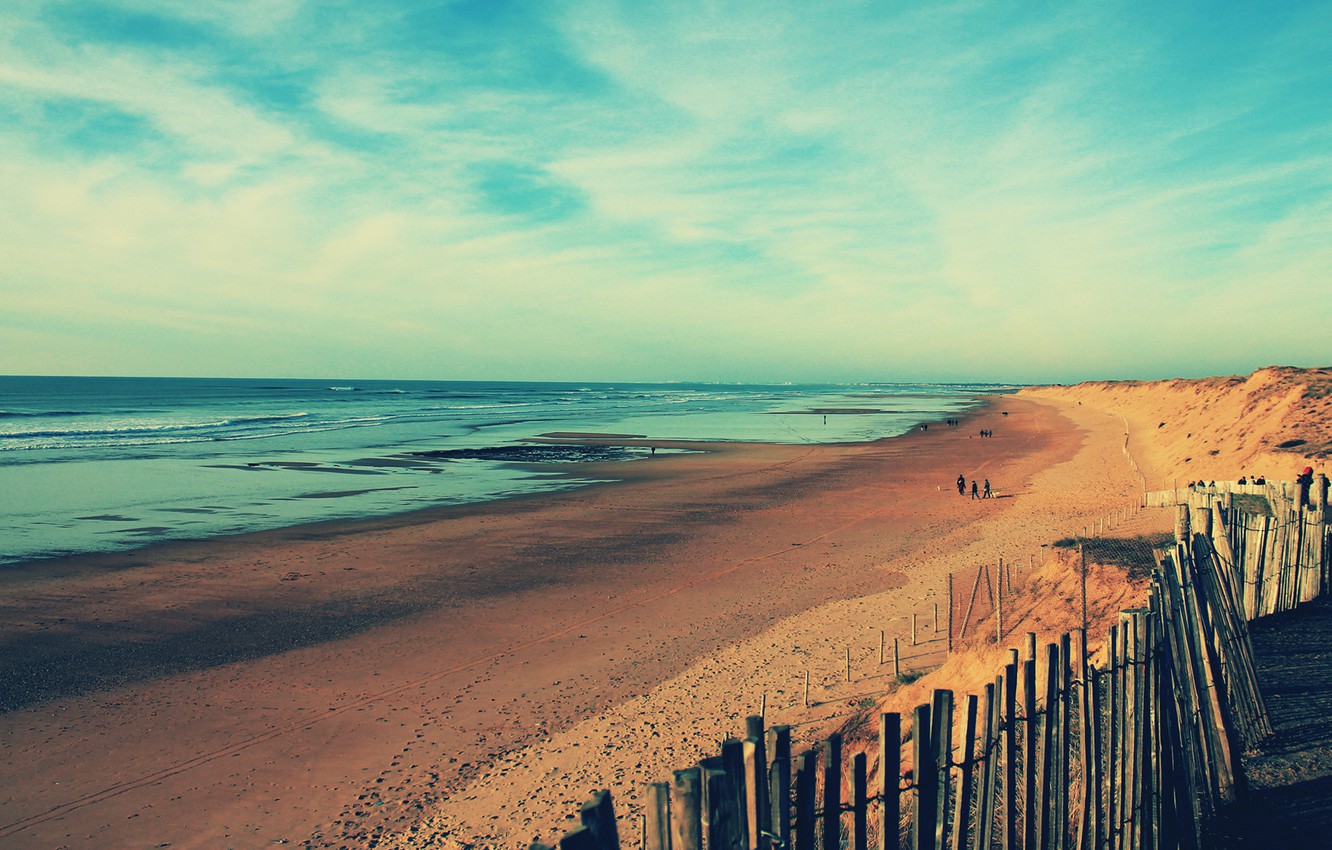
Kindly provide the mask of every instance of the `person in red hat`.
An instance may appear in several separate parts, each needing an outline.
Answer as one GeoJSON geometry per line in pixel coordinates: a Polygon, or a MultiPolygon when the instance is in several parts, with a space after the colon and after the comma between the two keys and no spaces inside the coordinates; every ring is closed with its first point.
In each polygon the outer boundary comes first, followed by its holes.
{"type": "Polygon", "coordinates": [[[1313,481],[1313,471],[1311,467],[1305,467],[1301,473],[1296,477],[1296,482],[1298,493],[1298,504],[1302,506],[1307,505],[1312,505],[1310,498],[1310,492],[1313,481]]]}

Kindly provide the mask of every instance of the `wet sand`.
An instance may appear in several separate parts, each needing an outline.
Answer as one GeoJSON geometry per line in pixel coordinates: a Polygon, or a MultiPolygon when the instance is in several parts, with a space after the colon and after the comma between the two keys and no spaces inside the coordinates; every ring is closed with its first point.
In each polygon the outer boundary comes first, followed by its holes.
{"type": "MultiPolygon", "coordinates": [[[[1085,451],[1090,426],[1107,458],[1123,439],[1111,421],[1003,396],[975,416],[877,443],[839,446],[716,445],[706,451],[582,469],[580,474],[625,480],[570,492],[354,523],[334,523],[8,569],[0,574],[0,705],[0,847],[148,847],[385,846],[416,830],[431,844],[476,840],[482,846],[521,846],[566,813],[496,811],[488,837],[477,830],[478,782],[502,800],[508,764],[584,724],[641,702],[687,671],[825,604],[874,596],[906,610],[937,593],[946,548],[986,539],[986,528],[1024,504],[1034,510],[1033,480],[1085,451]],[[958,474],[992,479],[999,498],[978,503],[959,497],[952,484],[958,474]]],[[[1040,501],[1067,506],[1059,516],[1041,514],[1037,526],[1100,510],[1086,493],[1052,479],[1040,501]]],[[[686,758],[711,727],[679,725],[651,737],[671,740],[658,759],[686,758]]],[[[566,783],[557,771],[544,783],[572,800],[617,778],[583,773],[566,783]]],[[[680,695],[696,714],[707,714],[711,694],[680,695]]]]}

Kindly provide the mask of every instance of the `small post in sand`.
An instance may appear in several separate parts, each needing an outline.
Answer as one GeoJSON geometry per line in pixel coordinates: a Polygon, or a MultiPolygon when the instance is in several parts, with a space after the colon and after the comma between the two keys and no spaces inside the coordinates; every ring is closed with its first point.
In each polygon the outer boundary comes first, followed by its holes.
{"type": "Polygon", "coordinates": [[[948,644],[947,646],[948,654],[951,654],[953,647],[953,574],[950,570],[948,577],[948,644]]]}
{"type": "Polygon", "coordinates": [[[1082,623],[1082,631],[1085,635],[1088,625],[1087,575],[1087,566],[1085,558],[1084,545],[1080,542],[1078,547],[1079,551],[1081,591],[1082,623]]]}

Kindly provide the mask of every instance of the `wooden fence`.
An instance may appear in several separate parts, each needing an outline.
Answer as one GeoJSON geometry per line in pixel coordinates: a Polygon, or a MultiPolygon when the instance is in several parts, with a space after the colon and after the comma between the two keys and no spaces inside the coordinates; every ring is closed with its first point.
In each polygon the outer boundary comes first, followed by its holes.
{"type": "Polygon", "coordinates": [[[948,576],[946,625],[949,651],[956,645],[977,637],[983,628],[993,635],[996,642],[1001,641],[1026,612],[1017,612],[1014,607],[1027,587],[1035,567],[1033,555],[1028,565],[1000,558],[994,563],[984,563],[978,566],[951,571],[948,576]]]}
{"type": "MultiPolygon", "coordinates": [[[[817,747],[793,755],[789,727],[764,728],[761,715],[748,718],[745,738],[724,741],[718,754],[650,786],[642,845],[651,850],[904,850],[1205,850],[1214,840],[1209,831],[1217,813],[1244,792],[1239,752],[1273,734],[1256,676],[1248,630],[1250,618],[1297,604],[1327,586],[1329,541],[1325,495],[1308,509],[1294,500],[1276,507],[1294,511],[1299,521],[1286,521],[1283,542],[1273,542],[1272,530],[1255,546],[1256,515],[1217,494],[1201,504],[1177,506],[1175,545],[1155,552],[1157,564],[1146,607],[1121,612],[1098,651],[1092,653],[1085,630],[1063,635],[1038,655],[1036,634],[1028,633],[1024,652],[1012,648],[1009,661],[979,697],[938,690],[909,717],[880,714],[876,765],[862,752],[844,764],[841,737],[834,734],[817,747]]],[[[609,793],[601,792],[582,808],[582,824],[559,841],[561,850],[618,850],[619,840],[609,793]]]]}

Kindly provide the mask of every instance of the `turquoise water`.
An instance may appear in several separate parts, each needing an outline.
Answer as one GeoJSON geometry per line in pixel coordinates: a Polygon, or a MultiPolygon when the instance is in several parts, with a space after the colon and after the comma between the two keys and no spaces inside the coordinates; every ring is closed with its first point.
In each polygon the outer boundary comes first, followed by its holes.
{"type": "Polygon", "coordinates": [[[579,486],[592,480],[578,477],[579,463],[639,459],[649,454],[648,447],[606,448],[543,445],[526,442],[544,433],[567,431],[631,434],[653,439],[803,443],[860,442],[903,433],[917,423],[944,418],[972,406],[979,396],[1012,389],[987,385],[804,385],[622,384],[0,377],[0,564],[89,552],[126,550],[160,540],[201,538],[323,520],[386,515],[427,507],[475,502],[579,486]],[[544,471],[554,461],[574,477],[544,471]],[[859,413],[810,413],[822,409],[857,409],[859,413]]]}

